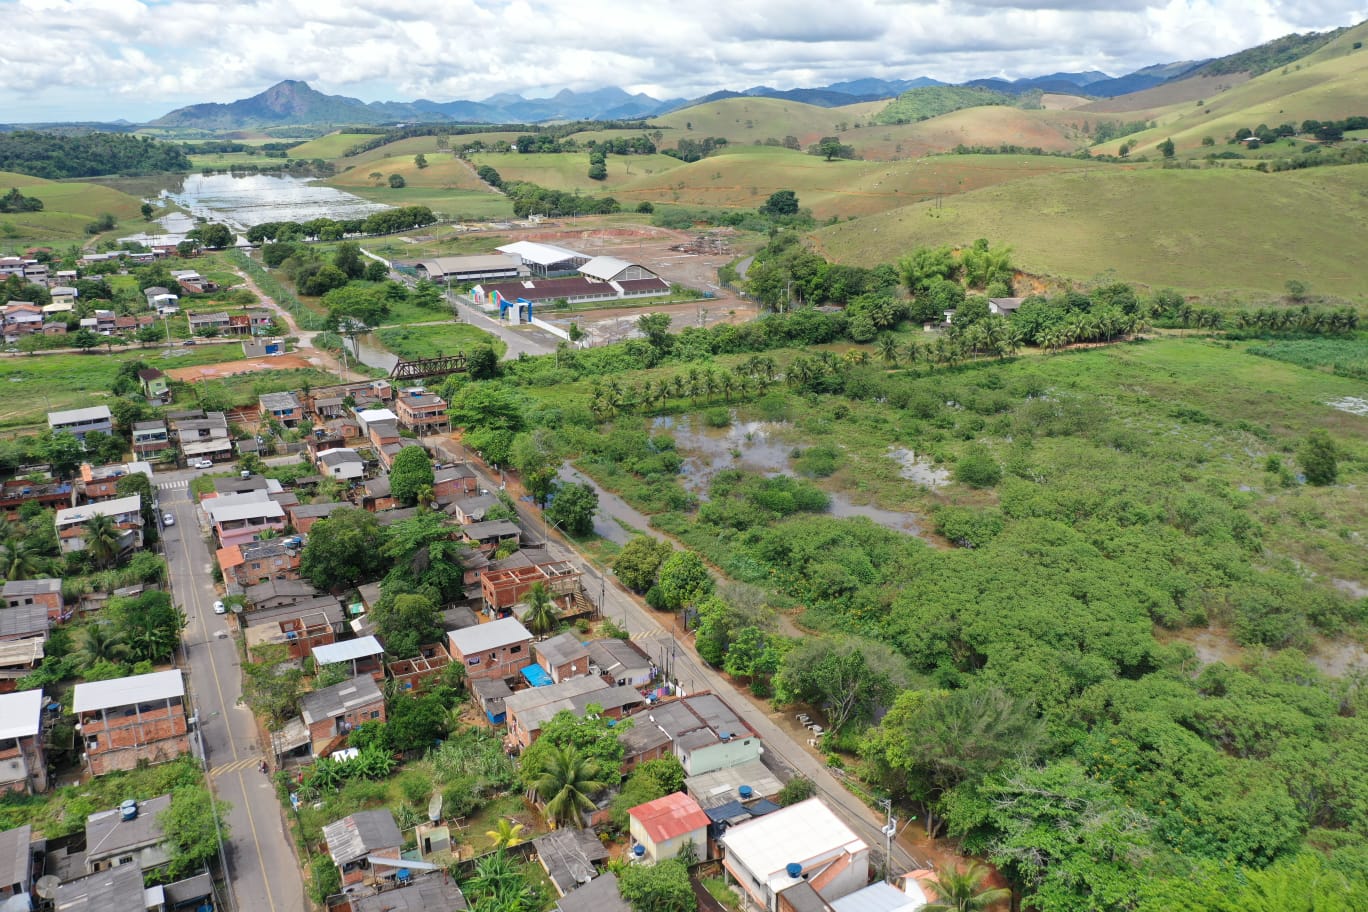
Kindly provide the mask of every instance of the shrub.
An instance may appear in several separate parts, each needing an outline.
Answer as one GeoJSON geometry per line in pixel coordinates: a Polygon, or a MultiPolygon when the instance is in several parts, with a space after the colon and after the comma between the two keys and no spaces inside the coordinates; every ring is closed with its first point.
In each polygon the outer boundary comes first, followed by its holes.
{"type": "Polygon", "coordinates": [[[971,446],[956,464],[954,471],[955,481],[977,488],[985,488],[995,486],[1001,478],[1001,468],[988,451],[980,446],[971,446]]]}

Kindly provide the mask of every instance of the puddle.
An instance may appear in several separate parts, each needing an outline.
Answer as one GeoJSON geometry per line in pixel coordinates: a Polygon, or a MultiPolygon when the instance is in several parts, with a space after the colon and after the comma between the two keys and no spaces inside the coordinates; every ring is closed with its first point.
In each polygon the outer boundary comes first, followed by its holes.
{"type": "Polygon", "coordinates": [[[1188,644],[1193,648],[1198,663],[1202,667],[1217,663],[1221,663],[1232,666],[1238,666],[1243,656],[1242,648],[1226,633],[1211,629],[1188,629],[1167,635],[1164,639],[1188,644]]]}
{"type": "Polygon", "coordinates": [[[917,483],[934,490],[945,486],[950,482],[951,474],[948,469],[937,467],[929,457],[919,457],[910,449],[889,446],[888,456],[900,464],[901,468],[899,473],[902,478],[917,483]]]}
{"type": "Polygon", "coordinates": [[[1332,578],[1331,582],[1334,587],[1356,599],[1368,598],[1368,586],[1351,580],[1332,578]]]}
{"type": "Polygon", "coordinates": [[[1357,672],[1368,671],[1368,651],[1360,644],[1350,641],[1335,641],[1322,644],[1310,658],[1311,662],[1324,673],[1333,677],[1341,677],[1357,672]]]}
{"type": "MultiPolygon", "coordinates": [[[[720,471],[742,468],[768,476],[793,474],[790,457],[796,445],[785,437],[794,429],[790,423],[761,421],[737,422],[726,428],[709,428],[688,417],[661,416],[653,421],[653,429],[667,431],[672,435],[683,458],[680,474],[681,486],[706,502],[710,482],[720,471]]],[[[854,502],[844,492],[828,492],[831,502],[829,514],[839,518],[863,517],[892,530],[930,540],[917,515],[854,502]]],[[[948,482],[948,472],[933,469],[907,450],[904,462],[903,477],[931,487],[948,482]]]]}
{"type": "Polygon", "coordinates": [[[1355,397],[1342,397],[1325,403],[1332,408],[1355,415],[1368,417],[1368,400],[1355,397]]]}

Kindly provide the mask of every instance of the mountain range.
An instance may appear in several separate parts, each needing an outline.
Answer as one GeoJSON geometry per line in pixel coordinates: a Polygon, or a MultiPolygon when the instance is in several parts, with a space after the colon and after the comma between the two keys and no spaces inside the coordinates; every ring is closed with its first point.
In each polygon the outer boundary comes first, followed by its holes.
{"type": "MultiPolygon", "coordinates": [[[[319,92],[301,80],[285,80],[252,97],[228,103],[205,103],[179,108],[151,122],[150,126],[224,130],[303,124],[328,125],[434,122],[508,124],[584,120],[631,120],[651,117],[687,106],[734,97],[768,97],[827,107],[891,98],[913,88],[948,84],[928,77],[901,80],[866,78],[811,88],[779,89],[760,85],[742,91],[724,90],[693,99],[657,99],[642,93],[632,94],[615,86],[582,93],[566,89],[549,98],[529,99],[513,93],[497,94],[481,101],[459,100],[440,102],[424,99],[411,102],[365,102],[355,98],[319,92]]],[[[985,78],[963,83],[1015,94],[1031,91],[1110,97],[1148,89],[1186,75],[1209,61],[1186,61],[1152,66],[1117,78],[1102,72],[1061,73],[1016,80],[985,78]]]]}

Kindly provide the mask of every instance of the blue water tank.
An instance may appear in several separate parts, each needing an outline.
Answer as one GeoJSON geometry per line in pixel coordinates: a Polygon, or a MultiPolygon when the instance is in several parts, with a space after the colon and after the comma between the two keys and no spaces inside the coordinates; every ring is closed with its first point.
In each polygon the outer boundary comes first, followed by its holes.
{"type": "Polygon", "coordinates": [[[749,800],[753,794],[753,789],[748,785],[740,785],[738,791],[742,800],[749,800]]]}
{"type": "Polygon", "coordinates": [[[120,808],[121,820],[126,821],[130,821],[136,819],[138,815],[138,805],[136,799],[128,799],[121,803],[120,808]]]}
{"type": "Polygon", "coordinates": [[[645,852],[645,848],[644,845],[638,844],[634,845],[632,850],[635,856],[639,858],[644,856],[645,852]]]}
{"type": "Polygon", "coordinates": [[[786,865],[786,872],[789,877],[797,879],[801,877],[802,873],[802,865],[799,863],[790,863],[786,865]]]}

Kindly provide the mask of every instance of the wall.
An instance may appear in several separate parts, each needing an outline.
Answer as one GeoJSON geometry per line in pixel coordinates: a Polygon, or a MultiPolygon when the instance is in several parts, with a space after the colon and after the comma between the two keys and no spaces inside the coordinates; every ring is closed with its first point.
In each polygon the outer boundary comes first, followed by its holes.
{"type": "Polygon", "coordinates": [[[687,758],[680,758],[691,777],[722,769],[726,769],[759,759],[762,752],[762,742],[758,737],[750,736],[695,749],[687,758]]]}

